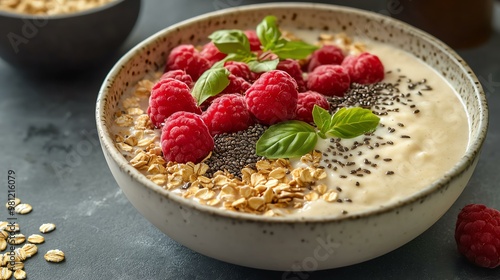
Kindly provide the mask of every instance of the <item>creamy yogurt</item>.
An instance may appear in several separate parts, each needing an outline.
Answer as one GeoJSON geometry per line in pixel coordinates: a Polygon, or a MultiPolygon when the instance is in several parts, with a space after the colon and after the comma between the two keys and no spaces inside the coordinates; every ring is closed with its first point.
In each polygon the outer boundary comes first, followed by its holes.
{"type": "MultiPolygon", "coordinates": [[[[450,169],[464,154],[468,141],[468,121],[464,107],[453,88],[435,71],[412,55],[401,50],[385,45],[369,42],[366,51],[378,55],[388,73],[383,82],[394,83],[399,82],[399,92],[406,94],[410,93],[408,106],[396,102],[392,105],[383,105],[388,109],[399,108],[399,112],[393,112],[380,116],[380,124],[369,141],[371,145],[364,145],[338,155],[334,156],[328,150],[336,151],[329,139],[319,139],[316,149],[326,154],[330,165],[327,178],[317,183],[324,183],[331,189],[337,189],[339,194],[338,202],[331,203],[320,199],[310,202],[290,215],[297,216],[335,216],[341,213],[348,214],[358,213],[399,201],[423,189],[450,169]],[[415,87],[412,91],[408,87],[407,79],[411,79],[413,84],[425,79],[426,86],[415,87]],[[358,172],[350,173],[359,168],[358,172]],[[338,163],[331,163],[334,159],[338,163]],[[342,167],[338,162],[344,163],[342,167]]],[[[351,148],[355,142],[364,143],[366,135],[350,139],[343,139],[339,142],[345,147],[351,148]]],[[[294,159],[293,166],[301,166],[300,162],[294,159]]],[[[328,163],[323,161],[322,165],[327,167],[328,163]]]]}

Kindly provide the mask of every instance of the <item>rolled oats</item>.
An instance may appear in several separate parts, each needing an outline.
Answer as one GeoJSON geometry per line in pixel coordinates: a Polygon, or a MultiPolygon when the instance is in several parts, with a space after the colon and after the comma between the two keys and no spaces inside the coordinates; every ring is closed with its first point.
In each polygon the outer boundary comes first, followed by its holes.
{"type": "Polygon", "coordinates": [[[42,224],[39,228],[40,232],[43,233],[48,233],[56,229],[56,225],[52,223],[46,223],[42,224]]]}
{"type": "Polygon", "coordinates": [[[24,251],[27,259],[28,258],[29,258],[36,254],[38,250],[38,248],[35,244],[27,243],[28,244],[24,244],[22,248],[24,251]]]}
{"type": "Polygon", "coordinates": [[[242,198],[238,199],[231,204],[232,207],[237,208],[242,208],[246,206],[247,204],[247,200],[245,198],[242,198]]]}
{"type": "Polygon", "coordinates": [[[23,204],[18,204],[15,208],[15,212],[19,214],[27,214],[31,212],[32,211],[32,207],[31,205],[26,203],[21,203],[23,204]]]}
{"type": "Polygon", "coordinates": [[[338,193],[333,191],[329,191],[322,195],[322,197],[323,199],[328,202],[333,202],[337,200],[338,194],[338,193]]]}
{"type": "Polygon", "coordinates": [[[26,279],[27,277],[27,275],[25,271],[21,269],[19,269],[15,271],[13,275],[16,280],[26,279]]]}
{"type": "Polygon", "coordinates": [[[4,240],[8,238],[9,234],[8,232],[2,229],[1,231],[0,229],[0,239],[4,239],[4,240]]]}
{"type": "Polygon", "coordinates": [[[7,268],[11,270],[12,271],[18,270],[22,270],[24,267],[24,263],[20,261],[14,261],[16,262],[11,263],[13,262],[8,262],[7,264],[7,268]]]}
{"type": "Polygon", "coordinates": [[[37,234],[33,234],[29,236],[27,240],[28,240],[28,242],[35,244],[39,244],[44,243],[45,240],[43,236],[37,234]]]}
{"type": "Polygon", "coordinates": [[[22,248],[17,248],[14,250],[15,258],[18,260],[22,262],[22,261],[26,260],[27,256],[27,255],[24,249],[22,248]]]}
{"type": "Polygon", "coordinates": [[[6,253],[4,254],[0,254],[0,266],[4,267],[4,266],[8,265],[7,264],[10,260],[10,253],[6,253]]]}
{"type": "Polygon", "coordinates": [[[10,278],[12,275],[12,270],[8,269],[10,268],[5,267],[1,267],[0,270],[0,279],[10,279],[10,278]]]}
{"type": "Polygon", "coordinates": [[[264,207],[265,202],[264,198],[260,197],[252,197],[248,199],[248,205],[251,209],[255,210],[259,210],[263,205],[264,207]]]}
{"type": "Polygon", "coordinates": [[[314,201],[318,199],[320,198],[318,197],[320,197],[318,193],[313,191],[314,192],[310,192],[304,196],[305,200],[310,201],[314,201]]]}
{"type": "Polygon", "coordinates": [[[16,197],[15,199],[11,200],[9,200],[6,204],[6,208],[9,209],[9,207],[14,207],[20,204],[21,200],[20,199],[16,197]],[[12,205],[10,205],[11,203],[12,205]],[[13,201],[13,204],[12,203],[13,201]]]}
{"type": "Polygon", "coordinates": [[[6,239],[0,239],[0,251],[4,251],[7,247],[7,243],[6,239]]]}
{"type": "Polygon", "coordinates": [[[116,145],[118,149],[119,149],[126,152],[131,152],[133,149],[133,147],[127,144],[123,143],[117,143],[116,145]]]}
{"type": "Polygon", "coordinates": [[[11,224],[7,224],[4,230],[10,232],[18,232],[20,231],[20,227],[18,223],[14,222],[16,223],[11,224]]]}
{"type": "Polygon", "coordinates": [[[127,110],[127,114],[132,115],[140,115],[144,114],[144,111],[142,109],[134,107],[135,108],[128,108],[127,110]]]}
{"type": "Polygon", "coordinates": [[[212,199],[215,195],[215,192],[206,188],[204,188],[197,191],[194,196],[199,199],[204,200],[208,200],[212,199]]]}
{"type": "Polygon", "coordinates": [[[123,114],[115,119],[115,124],[121,127],[128,127],[132,125],[134,121],[133,117],[129,115],[125,114],[123,114]]]}
{"type": "Polygon", "coordinates": [[[65,255],[64,252],[58,249],[53,249],[55,250],[49,250],[44,256],[45,260],[49,262],[54,262],[56,263],[61,262],[65,259],[65,255]]]}
{"type": "Polygon", "coordinates": [[[19,234],[15,234],[10,236],[7,240],[8,243],[12,245],[16,245],[24,243],[26,239],[24,235],[20,233],[19,234]]]}

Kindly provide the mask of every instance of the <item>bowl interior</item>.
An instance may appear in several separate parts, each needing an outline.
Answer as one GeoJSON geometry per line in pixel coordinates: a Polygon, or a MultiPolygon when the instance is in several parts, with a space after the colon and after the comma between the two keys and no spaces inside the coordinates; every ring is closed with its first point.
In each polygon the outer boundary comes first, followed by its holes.
{"type": "MultiPolygon", "coordinates": [[[[167,54],[173,48],[182,43],[201,44],[208,42],[207,36],[215,30],[224,29],[246,29],[253,28],[267,15],[275,15],[284,29],[320,30],[333,33],[344,32],[350,36],[367,39],[391,45],[404,50],[414,55],[441,74],[457,92],[462,100],[469,118],[470,140],[464,156],[448,174],[418,195],[424,196],[435,191],[453,176],[461,173],[478,154],[486,134],[487,124],[487,106],[485,96],[477,79],[465,62],[451,49],[433,37],[425,33],[396,20],[372,13],[353,9],[321,4],[289,3],[287,4],[263,4],[229,9],[197,17],[167,28],[152,36],[134,48],[117,63],[108,76],[102,88],[98,99],[97,116],[98,128],[102,135],[105,149],[122,168],[148,187],[159,193],[166,194],[163,189],[153,184],[132,167],[128,163],[114,146],[109,130],[113,122],[113,114],[117,109],[120,98],[126,90],[147,75],[163,68],[167,54]]],[[[255,218],[217,210],[204,207],[205,211],[213,211],[218,214],[253,219],[255,218]]],[[[182,203],[191,207],[202,207],[186,200],[182,203]]],[[[407,201],[416,199],[411,196],[407,201]]],[[[255,219],[265,219],[263,216],[255,219]]]]}

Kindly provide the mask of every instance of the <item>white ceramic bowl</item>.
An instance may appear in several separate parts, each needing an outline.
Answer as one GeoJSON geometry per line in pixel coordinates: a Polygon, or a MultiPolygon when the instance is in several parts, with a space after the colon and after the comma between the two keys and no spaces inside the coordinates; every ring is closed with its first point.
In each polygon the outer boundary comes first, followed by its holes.
{"type": "Polygon", "coordinates": [[[275,270],[307,270],[326,269],[350,265],[374,258],[402,246],[426,230],[444,214],[460,195],[472,174],[487,130],[487,106],[484,94],[477,79],[465,62],[451,49],[436,39],[399,21],[369,12],[329,5],[304,3],[282,3],[257,5],[228,9],[200,16],[169,27],[152,36],[128,52],[115,66],[106,78],[98,97],[96,114],[98,131],[105,157],[113,175],[127,197],[142,215],[171,238],[200,253],[224,261],[250,267],[275,270]],[[246,28],[255,27],[262,18],[270,14],[276,15],[283,27],[342,32],[392,45],[413,54],[444,75],[447,80],[458,92],[465,105],[470,124],[470,140],[465,154],[450,171],[419,193],[383,208],[359,215],[336,218],[318,217],[305,220],[255,216],[211,208],[177,196],[156,185],[131,166],[116,148],[110,134],[110,128],[119,99],[128,86],[134,84],[148,73],[162,68],[167,52],[178,44],[185,43],[201,44],[205,42],[208,35],[217,29],[246,28]]]}

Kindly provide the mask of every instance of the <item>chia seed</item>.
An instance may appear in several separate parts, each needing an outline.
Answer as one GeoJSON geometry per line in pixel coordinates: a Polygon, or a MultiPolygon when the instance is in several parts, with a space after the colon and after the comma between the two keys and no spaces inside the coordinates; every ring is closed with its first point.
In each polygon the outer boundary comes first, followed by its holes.
{"type": "Polygon", "coordinates": [[[264,158],[263,157],[257,156],[255,150],[256,142],[268,127],[260,124],[255,125],[248,128],[248,129],[232,133],[225,133],[214,136],[215,147],[210,158],[205,163],[210,167],[206,174],[211,177],[217,170],[224,170],[232,174],[237,177],[241,178],[241,169],[245,167],[255,168],[256,162],[264,158]]]}

